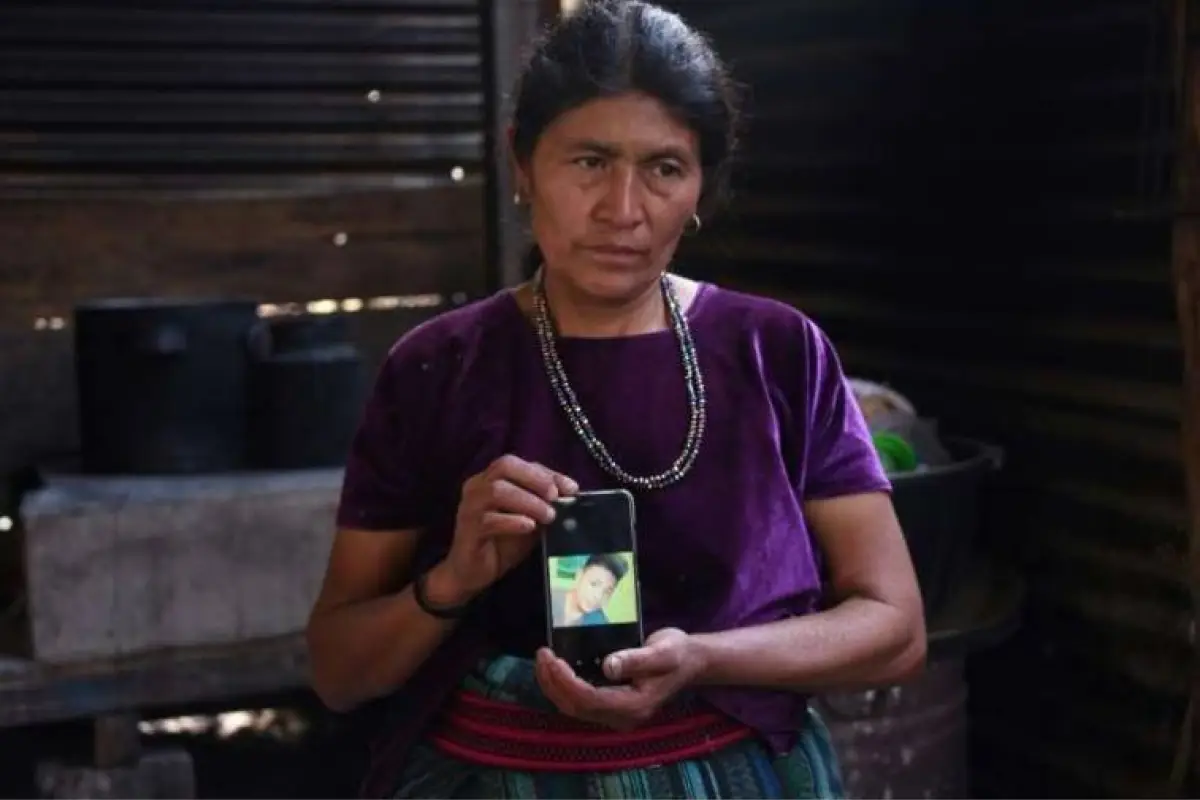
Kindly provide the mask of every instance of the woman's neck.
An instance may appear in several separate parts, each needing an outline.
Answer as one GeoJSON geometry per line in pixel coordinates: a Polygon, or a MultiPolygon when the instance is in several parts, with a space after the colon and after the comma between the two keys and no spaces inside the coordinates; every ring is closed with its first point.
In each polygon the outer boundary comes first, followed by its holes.
{"type": "Polygon", "coordinates": [[[546,273],[542,287],[559,335],[586,338],[599,338],[631,336],[659,331],[669,327],[668,315],[659,281],[654,281],[635,297],[607,303],[583,296],[568,284],[554,279],[553,275],[546,273]]]}

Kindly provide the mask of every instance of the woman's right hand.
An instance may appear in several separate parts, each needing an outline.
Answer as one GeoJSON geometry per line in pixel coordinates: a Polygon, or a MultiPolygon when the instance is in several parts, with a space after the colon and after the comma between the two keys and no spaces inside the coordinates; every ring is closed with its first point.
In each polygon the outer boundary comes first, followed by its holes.
{"type": "Polygon", "coordinates": [[[431,599],[456,605],[466,602],[495,582],[528,555],[536,547],[538,527],[552,521],[554,517],[552,502],[560,497],[575,494],[579,489],[576,482],[539,464],[505,454],[484,470],[467,480],[463,487],[451,549],[445,559],[431,572],[427,586],[431,599]]]}

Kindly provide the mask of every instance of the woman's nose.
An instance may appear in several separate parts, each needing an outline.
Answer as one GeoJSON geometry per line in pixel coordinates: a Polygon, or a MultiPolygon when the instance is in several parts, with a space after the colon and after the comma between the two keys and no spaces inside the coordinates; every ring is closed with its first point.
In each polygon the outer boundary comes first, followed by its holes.
{"type": "Polygon", "coordinates": [[[631,227],[641,222],[642,208],[639,185],[636,179],[636,173],[632,170],[620,168],[611,171],[601,203],[604,220],[620,227],[631,227]]]}

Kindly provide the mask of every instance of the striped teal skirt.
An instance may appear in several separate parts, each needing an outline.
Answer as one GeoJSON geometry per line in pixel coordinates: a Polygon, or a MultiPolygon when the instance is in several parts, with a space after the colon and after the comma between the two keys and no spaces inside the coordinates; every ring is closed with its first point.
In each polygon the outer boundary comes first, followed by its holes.
{"type": "MultiPolygon", "coordinates": [[[[424,741],[412,749],[393,797],[400,798],[594,798],[602,800],[609,798],[844,798],[838,763],[829,732],[817,713],[810,708],[797,743],[789,753],[776,757],[758,737],[743,739],[699,758],[643,768],[602,771],[527,771],[476,765],[449,755],[424,741]]],[[[463,688],[492,699],[537,708],[552,708],[536,683],[531,660],[504,656],[484,662],[466,679],[463,688]]]]}

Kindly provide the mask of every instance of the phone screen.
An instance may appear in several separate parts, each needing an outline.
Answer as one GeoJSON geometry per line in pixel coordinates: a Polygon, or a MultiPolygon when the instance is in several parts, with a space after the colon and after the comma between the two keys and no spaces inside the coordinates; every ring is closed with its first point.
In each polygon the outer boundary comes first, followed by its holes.
{"type": "Polygon", "coordinates": [[[544,529],[542,543],[545,567],[548,637],[551,649],[587,681],[599,686],[609,683],[602,670],[603,659],[614,651],[643,645],[633,496],[626,490],[581,493],[556,502],[556,520],[544,529]]]}

